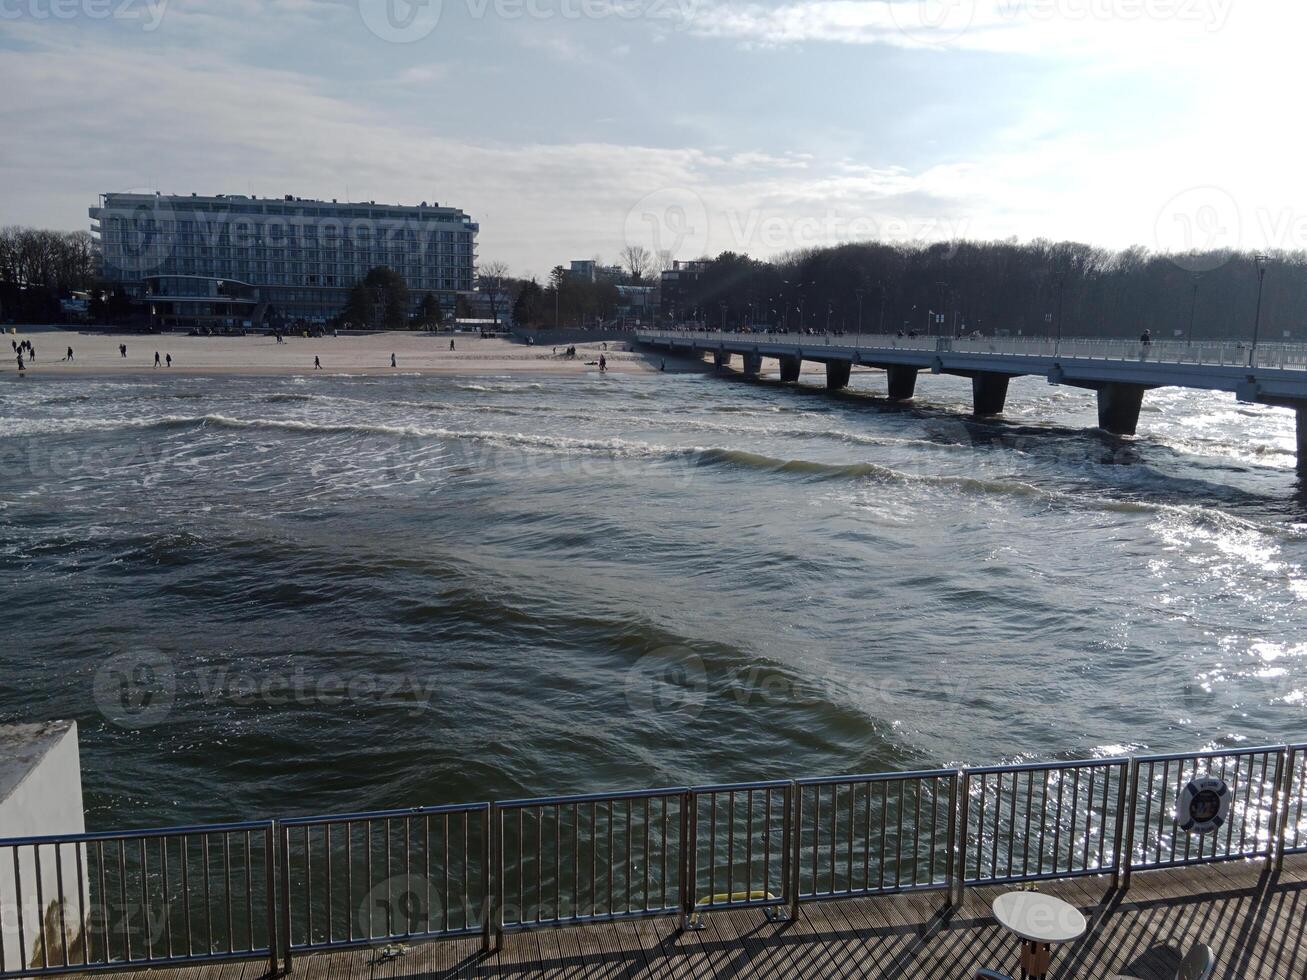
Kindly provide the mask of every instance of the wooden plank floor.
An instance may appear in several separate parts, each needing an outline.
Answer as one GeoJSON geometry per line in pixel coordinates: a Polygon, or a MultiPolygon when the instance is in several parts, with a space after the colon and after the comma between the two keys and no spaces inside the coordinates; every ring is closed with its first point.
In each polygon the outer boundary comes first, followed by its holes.
{"type": "MultiPolygon", "coordinates": [[[[969,888],[962,907],[950,910],[938,893],[805,904],[797,922],[768,923],[757,910],[711,914],[700,931],[680,932],[674,918],[544,929],[506,935],[501,949],[484,954],[476,940],[438,941],[412,945],[407,955],[382,963],[368,950],[297,957],[291,975],[298,980],[418,980],[422,978],[506,978],[512,980],[769,980],[773,978],[921,978],[925,980],[970,980],[977,965],[1017,973],[1017,943],[990,918],[990,902],[1008,888],[969,888]]],[[[1113,892],[1107,878],[1045,883],[1040,889],[1077,905],[1091,922],[1087,936],[1056,951],[1050,977],[1102,980],[1121,974],[1145,980],[1172,980],[1183,952],[1194,942],[1206,942],[1216,950],[1220,980],[1303,980],[1307,975],[1307,858],[1289,858],[1281,875],[1269,877],[1258,864],[1225,864],[1136,875],[1128,892],[1113,892]]],[[[258,980],[265,964],[250,963],[152,972],[151,980],[168,971],[171,980],[258,980]]]]}

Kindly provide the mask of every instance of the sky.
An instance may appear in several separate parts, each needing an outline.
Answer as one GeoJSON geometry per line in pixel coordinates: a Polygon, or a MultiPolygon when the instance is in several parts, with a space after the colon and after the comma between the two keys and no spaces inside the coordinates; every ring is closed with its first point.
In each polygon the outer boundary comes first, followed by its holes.
{"type": "Polygon", "coordinates": [[[98,193],[127,190],[300,196],[413,204],[423,200],[461,207],[480,223],[479,256],[528,276],[580,257],[617,261],[622,247],[638,244],[685,260],[730,249],[761,257],[845,241],[1039,237],[1164,250],[1214,247],[1307,248],[1307,183],[1301,174],[1307,141],[1297,106],[1307,3],[1274,0],[416,0],[0,0],[0,223],[81,230],[98,193]]]}

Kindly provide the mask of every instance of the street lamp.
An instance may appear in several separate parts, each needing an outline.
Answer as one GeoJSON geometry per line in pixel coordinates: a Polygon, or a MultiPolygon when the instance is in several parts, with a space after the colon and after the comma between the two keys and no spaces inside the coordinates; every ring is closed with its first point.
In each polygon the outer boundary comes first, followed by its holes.
{"type": "Polygon", "coordinates": [[[1055,355],[1056,357],[1060,349],[1060,343],[1062,336],[1064,283],[1066,274],[1064,270],[1059,270],[1054,273],[1055,282],[1058,292],[1055,346],[1055,355]]]}
{"type": "Polygon", "coordinates": [[[1192,277],[1192,287],[1191,308],[1188,329],[1186,333],[1186,346],[1191,345],[1196,311],[1196,302],[1198,293],[1199,283],[1201,277],[1199,273],[1194,273],[1192,277]]]}
{"type": "Polygon", "coordinates": [[[854,291],[857,298],[858,308],[857,332],[860,336],[862,329],[862,309],[864,290],[859,288],[854,291]]]}
{"type": "Polygon", "coordinates": [[[1258,275],[1258,290],[1252,344],[1249,352],[1248,367],[1255,367],[1255,354],[1258,341],[1260,322],[1260,313],[1262,298],[1262,291],[1267,263],[1269,259],[1267,255],[1260,253],[1255,256],[1258,275]]]}

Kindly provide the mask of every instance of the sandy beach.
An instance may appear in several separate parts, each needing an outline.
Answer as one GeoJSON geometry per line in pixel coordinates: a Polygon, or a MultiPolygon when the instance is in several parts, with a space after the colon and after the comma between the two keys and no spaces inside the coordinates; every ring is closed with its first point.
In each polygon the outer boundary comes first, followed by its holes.
{"type": "MultiPolygon", "coordinates": [[[[4,373],[18,372],[11,341],[31,340],[37,359],[25,358],[27,377],[45,377],[162,372],[197,375],[397,374],[402,373],[465,375],[504,374],[575,374],[597,371],[600,353],[606,357],[608,370],[615,373],[658,372],[663,355],[628,350],[626,344],[610,342],[605,352],[599,342],[578,345],[575,359],[564,358],[563,347],[535,346],[462,334],[454,335],[455,351],[449,351],[450,337],[399,331],[366,335],[311,338],[286,335],[282,344],[266,336],[222,337],[194,337],[181,334],[144,335],[58,331],[25,331],[21,327],[7,329],[3,343],[8,363],[4,373]],[[153,367],[156,350],[162,359],[172,355],[172,367],[153,367]],[[62,360],[69,346],[75,351],[72,363],[62,360]],[[321,371],[314,371],[314,356],[321,360],[321,371]],[[119,354],[119,344],[127,345],[127,357],[119,354]],[[397,366],[389,366],[392,352],[397,366]]],[[[683,370],[694,362],[676,360],[675,367],[683,370]]],[[[667,370],[673,370],[673,359],[668,359],[667,370]]]]}

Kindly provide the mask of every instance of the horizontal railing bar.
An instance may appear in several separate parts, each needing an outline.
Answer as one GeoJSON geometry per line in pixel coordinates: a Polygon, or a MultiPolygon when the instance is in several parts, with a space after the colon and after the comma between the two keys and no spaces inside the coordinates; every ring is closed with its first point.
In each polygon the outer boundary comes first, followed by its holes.
{"type": "Polygon", "coordinates": [[[547,806],[569,805],[582,803],[615,801],[669,797],[670,798],[682,795],[689,791],[688,787],[671,787],[665,788],[624,792],[599,793],[552,797],[526,798],[497,802],[496,806],[500,809],[514,809],[547,806]]]}
{"type": "Polygon", "coordinates": [[[281,819],[277,822],[283,827],[330,824],[381,819],[452,813],[470,813],[488,810],[490,805],[487,801],[481,803],[453,804],[350,813],[294,817],[281,819]]]}
{"type": "Polygon", "coordinates": [[[646,909],[640,908],[574,916],[569,916],[559,919],[543,919],[539,922],[532,920],[506,920],[502,926],[502,932],[521,932],[545,928],[555,928],[561,925],[600,923],[674,915],[681,911],[679,905],[666,905],[661,907],[646,909]]]}
{"type": "Polygon", "coordinates": [[[1285,750],[1288,746],[1282,744],[1276,745],[1224,750],[1210,750],[1198,752],[1134,756],[1136,763],[1151,763],[1175,761],[1182,761],[1268,754],[1273,754],[1285,750]]]}
{"type": "Polygon", "coordinates": [[[961,770],[964,774],[981,775],[1003,774],[1090,768],[1109,768],[1129,763],[1129,757],[1112,757],[1103,759],[1039,763],[1024,763],[1007,766],[1001,765],[982,767],[965,768],[961,770]]]}
{"type": "Polygon", "coordinates": [[[122,971],[138,967],[162,967],[219,961],[246,960],[267,956],[271,951],[265,947],[252,950],[221,951],[209,954],[179,955],[168,957],[134,957],[129,960],[122,959],[105,962],[84,964],[79,961],[67,966],[57,966],[26,968],[16,971],[0,971],[0,978],[14,978],[63,974],[114,971],[122,971]]]}
{"type": "Polygon", "coordinates": [[[98,842],[181,836],[193,836],[203,834],[231,833],[244,831],[269,830],[273,827],[273,820],[257,821],[120,831],[92,832],[77,834],[50,835],[0,839],[0,848],[16,846],[29,846],[33,845],[98,842]]]}
{"type": "Polygon", "coordinates": [[[936,770],[921,770],[898,773],[879,773],[818,777],[812,777],[795,780],[797,786],[823,786],[837,784],[862,784],[886,781],[907,780],[921,780],[953,777],[959,770],[949,769],[940,769],[936,770]]]}
{"type": "Polygon", "coordinates": [[[735,791],[778,789],[789,787],[793,784],[793,780],[773,780],[769,781],[748,782],[693,786],[688,790],[697,795],[735,791]]]}

